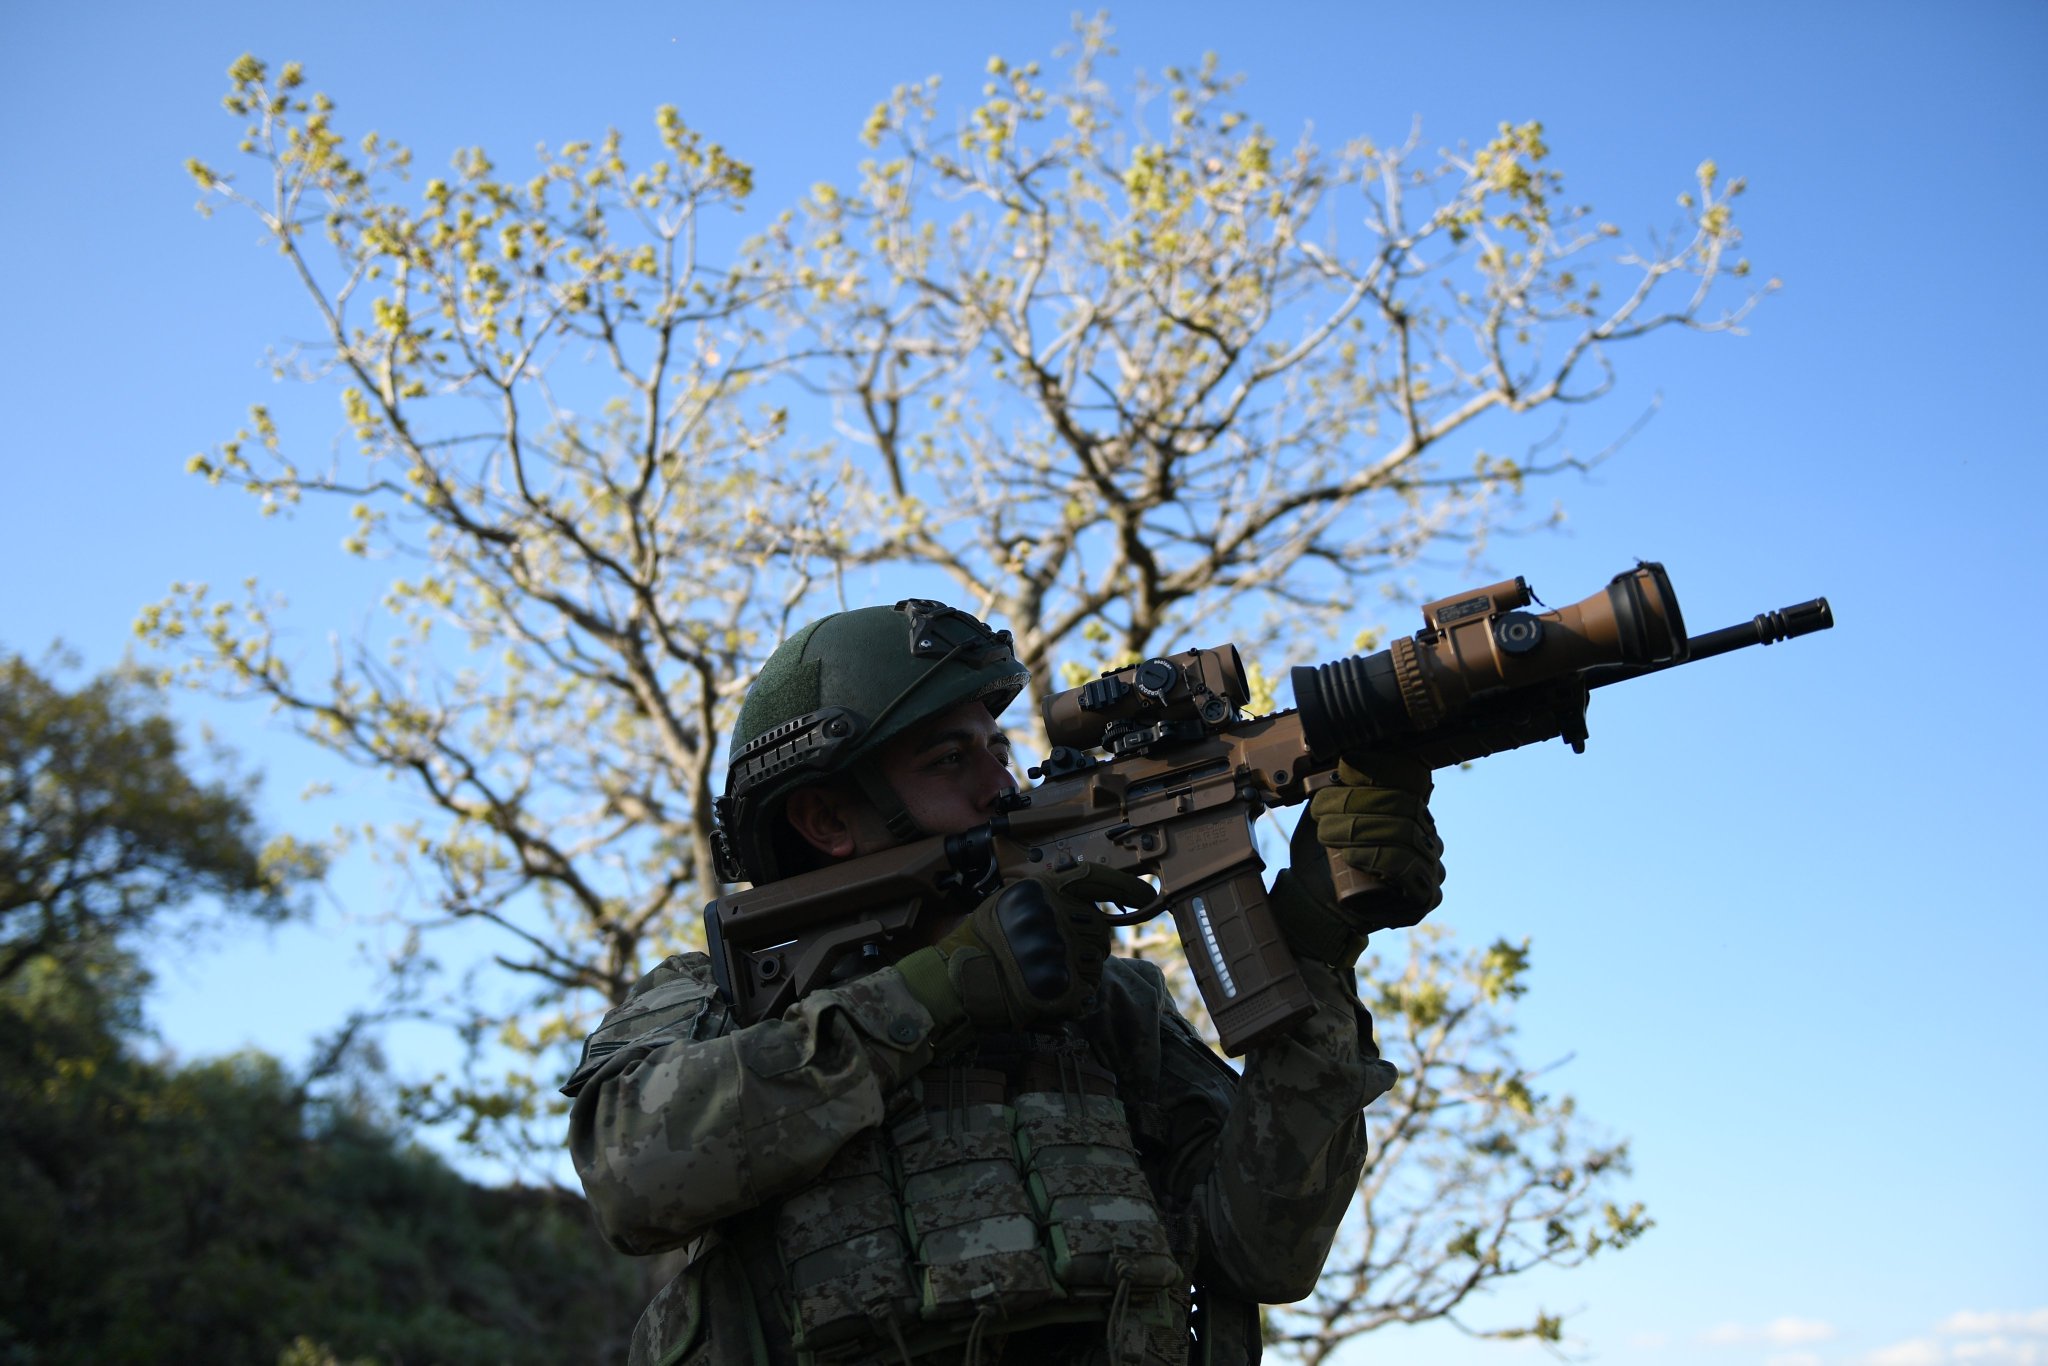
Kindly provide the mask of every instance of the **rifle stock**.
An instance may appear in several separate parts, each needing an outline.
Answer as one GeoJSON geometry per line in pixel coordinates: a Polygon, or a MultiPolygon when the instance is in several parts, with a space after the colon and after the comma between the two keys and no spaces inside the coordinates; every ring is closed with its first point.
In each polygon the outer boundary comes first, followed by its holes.
{"type": "MultiPolygon", "coordinates": [[[[1340,754],[1393,750],[1440,768],[1559,736],[1582,752],[1590,690],[1752,644],[1765,644],[1833,626],[1825,598],[1760,616],[1750,623],[1689,641],[1663,567],[1642,563],[1584,602],[1541,615],[1523,611],[1533,596],[1520,578],[1424,606],[1425,630],[1380,654],[1292,670],[1298,710],[1247,719],[1248,685],[1235,647],[1196,649],[1148,660],[1047,699],[1042,710],[1053,749],[1024,789],[988,825],[907,845],[722,897],[706,906],[707,944],[719,982],[742,1024],[779,1014],[808,991],[894,958],[928,939],[933,915],[969,909],[1005,881],[1087,860],[1158,880],[1162,893],[1150,907],[1114,918],[1121,924],[1169,911],[1224,1051],[1235,1056],[1312,1013],[1313,1001],[1269,909],[1252,822],[1266,808],[1297,803],[1331,781],[1340,754]]],[[[1367,931],[1415,924],[1422,915],[1332,853],[1339,903],[1367,931]]]]}

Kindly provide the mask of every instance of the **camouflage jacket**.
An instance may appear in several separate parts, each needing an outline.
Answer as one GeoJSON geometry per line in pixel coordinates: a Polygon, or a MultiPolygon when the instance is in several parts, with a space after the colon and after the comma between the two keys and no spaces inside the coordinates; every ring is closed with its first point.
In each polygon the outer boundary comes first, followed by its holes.
{"type": "MultiPolygon", "coordinates": [[[[563,1091],[573,1097],[569,1148],[604,1235],[624,1253],[649,1254],[687,1246],[687,1267],[651,1304],[634,1336],[632,1363],[777,1363],[801,1359],[787,1325],[788,1251],[776,1251],[775,1214],[841,1176],[866,1135],[891,1131],[936,1065],[932,1020],[891,967],[809,995],[780,1018],[734,1028],[720,1005],[705,956],[689,952],[664,961],[606,1016],[563,1091]]],[[[1174,1007],[1156,964],[1112,957],[1094,1007],[1072,1031],[1101,1074],[1113,1077],[1119,1117],[1128,1117],[1129,1146],[1201,1305],[1199,1362],[1257,1361],[1256,1304],[1294,1302],[1312,1290],[1365,1161],[1364,1105],[1393,1085],[1395,1070],[1379,1057],[1351,976],[1310,961],[1301,964],[1320,1009],[1286,1035],[1249,1051],[1240,1076],[1211,1051],[1174,1007]]],[[[963,1360],[963,1352],[918,1353],[897,1334],[892,1349],[801,1355],[825,1362],[963,1360]]],[[[1009,1353],[1010,1361],[1100,1361],[1100,1350],[1055,1348],[1050,1330],[1009,1353]]],[[[1006,1333],[998,1330],[966,1353],[986,1363],[1001,1355],[1006,1333]]],[[[1184,1289],[1177,1331],[1184,1359],[1188,1334],[1184,1289]]]]}

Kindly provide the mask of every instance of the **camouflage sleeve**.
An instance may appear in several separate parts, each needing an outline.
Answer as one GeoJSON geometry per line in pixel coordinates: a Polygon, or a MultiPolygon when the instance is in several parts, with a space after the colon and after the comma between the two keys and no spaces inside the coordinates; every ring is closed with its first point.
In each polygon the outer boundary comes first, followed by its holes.
{"type": "Polygon", "coordinates": [[[1368,1150],[1362,1110],[1397,1081],[1396,1069],[1378,1055],[1369,1015],[1357,998],[1354,975],[1304,958],[1299,967],[1318,1003],[1317,1012],[1285,1035],[1249,1051],[1235,1101],[1217,1139],[1215,1160],[1204,1196],[1213,1262],[1235,1291],[1263,1303],[1291,1303],[1312,1292],[1357,1186],[1368,1150]]]}
{"type": "Polygon", "coordinates": [[[1299,967],[1317,1002],[1317,1012],[1287,1033],[1248,1051],[1241,1076],[1227,1076],[1229,1070],[1168,1003],[1165,1010],[1162,1075],[1176,1118],[1177,1146],[1169,1181],[1198,1217],[1206,1272],[1219,1289],[1261,1303],[1291,1303],[1312,1292],[1357,1185],[1367,1152],[1362,1109],[1397,1080],[1395,1067],[1380,1058],[1351,974],[1304,958],[1299,967]]]}
{"type": "Polygon", "coordinates": [[[886,1095],[930,1061],[933,1020],[891,968],[809,995],[781,1017],[734,1029],[719,1005],[706,957],[693,953],[672,957],[645,977],[604,1019],[563,1091],[572,1098],[569,1149],[601,1230],[622,1252],[645,1254],[679,1246],[717,1221],[787,1193],[815,1176],[849,1138],[883,1120],[886,1095]]]}

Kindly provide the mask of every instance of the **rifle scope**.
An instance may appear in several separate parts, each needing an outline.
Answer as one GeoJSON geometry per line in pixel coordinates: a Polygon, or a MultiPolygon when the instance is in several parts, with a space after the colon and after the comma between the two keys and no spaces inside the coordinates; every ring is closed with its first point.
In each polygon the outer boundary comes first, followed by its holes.
{"type": "Polygon", "coordinates": [[[1083,750],[1103,744],[1113,728],[1145,722],[1189,723],[1212,730],[1236,719],[1251,693],[1242,660],[1234,645],[1217,648],[1189,650],[1170,657],[1156,657],[1109,673],[1080,687],[1054,694],[1045,700],[1041,713],[1051,745],[1083,750]]]}
{"type": "Polygon", "coordinates": [[[1582,688],[1587,674],[1610,667],[1633,675],[1686,661],[1688,640],[1674,589],[1661,563],[1646,562],[1614,578],[1604,590],[1568,607],[1540,613],[1523,611],[1534,598],[1525,580],[1519,578],[1424,605],[1425,629],[1379,653],[1293,669],[1291,675],[1305,738],[1319,756],[1377,748],[1405,749],[1404,740],[1437,732],[1447,721],[1492,698],[1563,681],[1582,688]]]}

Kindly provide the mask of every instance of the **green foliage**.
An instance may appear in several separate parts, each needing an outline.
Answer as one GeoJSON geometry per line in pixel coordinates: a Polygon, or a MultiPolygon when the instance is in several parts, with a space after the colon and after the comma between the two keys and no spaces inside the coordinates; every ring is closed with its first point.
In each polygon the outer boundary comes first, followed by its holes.
{"type": "Polygon", "coordinates": [[[0,987],[0,1159],[11,1176],[0,1187],[0,1360],[248,1363],[548,1363],[617,1360],[644,1291],[635,1272],[600,1243],[579,1200],[558,1191],[473,1188],[431,1155],[404,1146],[357,1109],[315,1097],[273,1059],[252,1053],[183,1067],[141,1060],[123,1047],[116,1030],[134,1008],[134,964],[103,946],[68,963],[42,957],[0,987]]]}
{"type": "Polygon", "coordinates": [[[273,923],[292,912],[291,888],[323,871],[321,853],[286,836],[264,845],[249,803],[250,784],[194,778],[180,737],[145,683],[132,674],[110,674],[67,692],[25,659],[0,653],[0,900],[0,983],[11,979],[40,957],[74,960],[100,943],[121,941],[160,923],[174,910],[187,929],[198,921],[189,903],[208,897],[230,912],[273,923]]]}

